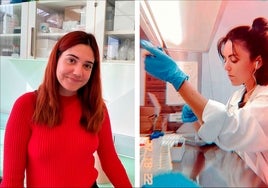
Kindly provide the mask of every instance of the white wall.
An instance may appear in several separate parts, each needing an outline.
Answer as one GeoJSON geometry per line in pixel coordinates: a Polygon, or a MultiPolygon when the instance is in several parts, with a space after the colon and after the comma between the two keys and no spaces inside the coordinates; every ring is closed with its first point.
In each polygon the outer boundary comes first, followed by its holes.
{"type": "MultiPolygon", "coordinates": [[[[129,136],[134,137],[134,64],[104,63],[102,65],[102,71],[103,93],[110,115],[113,133],[126,135],[129,136]]],[[[6,58],[1,57],[0,69],[1,71],[1,78],[0,113],[10,113],[14,102],[21,95],[27,91],[32,91],[37,89],[42,80],[46,64],[46,61],[30,60],[16,60],[11,61],[6,58]]]]}
{"type": "Polygon", "coordinates": [[[146,90],[145,85],[146,73],[144,67],[145,66],[144,63],[145,58],[144,57],[142,54],[142,50],[140,50],[140,64],[139,68],[140,74],[140,82],[139,80],[140,87],[139,85],[140,89],[140,106],[144,106],[145,102],[145,92],[146,90]]]}
{"type": "Polygon", "coordinates": [[[0,113],[10,113],[13,104],[18,97],[24,93],[28,91],[32,91],[38,88],[39,85],[43,78],[43,74],[45,66],[45,62],[37,61],[35,62],[31,60],[27,61],[18,60],[18,59],[11,60],[1,57],[0,69],[1,71],[1,82],[0,87],[1,85],[0,104],[0,113]]]}
{"type": "Polygon", "coordinates": [[[135,137],[135,119],[134,115],[135,107],[134,85],[135,81],[134,77],[135,71],[134,72],[135,67],[134,64],[120,63],[102,63],[102,73],[103,95],[110,114],[110,116],[112,127],[114,133],[122,134],[135,137]]]}
{"type": "Polygon", "coordinates": [[[223,36],[231,29],[239,25],[251,25],[255,17],[264,17],[268,18],[268,1],[258,0],[253,1],[228,1],[226,4],[225,10],[223,13],[222,18],[217,29],[215,36],[210,49],[208,53],[203,54],[202,67],[202,92],[206,97],[217,100],[220,102],[226,103],[228,98],[231,94],[237,88],[232,86],[224,70],[222,62],[221,62],[217,52],[217,42],[219,38],[223,36]]]}

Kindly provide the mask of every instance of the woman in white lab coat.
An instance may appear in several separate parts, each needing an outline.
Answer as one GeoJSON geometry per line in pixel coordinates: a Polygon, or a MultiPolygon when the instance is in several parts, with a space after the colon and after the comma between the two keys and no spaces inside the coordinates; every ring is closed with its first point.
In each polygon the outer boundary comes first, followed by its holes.
{"type": "Polygon", "coordinates": [[[223,60],[225,69],[233,86],[243,85],[243,87],[232,95],[226,105],[220,103],[213,100],[208,100],[197,91],[188,81],[188,76],[178,67],[176,63],[159,48],[146,41],[141,41],[142,46],[150,53],[146,53],[145,64],[145,70],[150,74],[157,78],[171,83],[191,108],[197,117],[201,125],[198,131],[198,135],[207,143],[215,143],[221,148],[228,151],[236,151],[245,161],[252,170],[268,185],[268,85],[268,21],[264,18],[256,18],[253,22],[252,26],[239,26],[229,31],[226,36],[220,39],[218,43],[218,51],[220,56],[223,60]]]}

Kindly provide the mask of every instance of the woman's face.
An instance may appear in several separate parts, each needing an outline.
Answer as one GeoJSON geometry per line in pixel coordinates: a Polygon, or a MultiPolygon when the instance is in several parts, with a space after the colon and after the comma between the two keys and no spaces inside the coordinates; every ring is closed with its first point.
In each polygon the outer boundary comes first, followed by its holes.
{"type": "Polygon", "coordinates": [[[94,62],[94,54],[92,48],[87,45],[83,44],[79,44],[70,48],[63,52],[59,58],[57,66],[56,75],[58,80],[60,84],[60,91],[59,89],[60,94],[66,96],[70,96],[76,94],[77,90],[85,85],[88,81],[90,77],[92,70],[94,62]]]}
{"type": "Polygon", "coordinates": [[[223,51],[224,60],[225,64],[224,67],[232,84],[232,85],[236,86],[244,84],[246,85],[250,84],[255,81],[254,79],[255,63],[253,63],[250,59],[250,55],[248,51],[243,45],[243,43],[239,42],[235,42],[234,47],[235,45],[235,52],[233,48],[233,44],[230,40],[228,41],[227,41],[224,47],[222,53],[223,51]]]}

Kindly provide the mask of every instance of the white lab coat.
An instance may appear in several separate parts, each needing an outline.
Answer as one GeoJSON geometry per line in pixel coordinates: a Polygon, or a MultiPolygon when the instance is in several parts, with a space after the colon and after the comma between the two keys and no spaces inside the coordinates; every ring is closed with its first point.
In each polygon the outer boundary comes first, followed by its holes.
{"type": "Polygon", "coordinates": [[[240,89],[233,94],[226,105],[220,103],[212,100],[209,100],[202,115],[204,123],[198,131],[198,135],[206,142],[210,143],[215,142],[221,149],[229,151],[235,151],[244,159],[247,164],[258,176],[262,178],[265,183],[268,184],[268,86],[262,86],[258,85],[243,108],[238,109],[238,103],[241,99],[245,90],[245,88],[240,89]]]}

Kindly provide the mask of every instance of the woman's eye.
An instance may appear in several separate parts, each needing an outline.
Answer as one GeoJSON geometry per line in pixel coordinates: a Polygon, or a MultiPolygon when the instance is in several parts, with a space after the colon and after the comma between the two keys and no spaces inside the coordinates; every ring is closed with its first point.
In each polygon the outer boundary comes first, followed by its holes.
{"type": "Polygon", "coordinates": [[[235,56],[231,56],[230,59],[230,60],[232,63],[236,63],[240,60],[235,56]]]}
{"type": "Polygon", "coordinates": [[[67,61],[68,63],[73,64],[77,61],[76,60],[72,58],[68,58],[67,61]]]}
{"type": "Polygon", "coordinates": [[[231,59],[232,64],[233,63],[237,63],[238,61],[238,59],[231,59]]]}
{"type": "Polygon", "coordinates": [[[89,63],[88,64],[84,64],[85,69],[87,70],[91,70],[93,68],[93,64],[89,63]]]}

